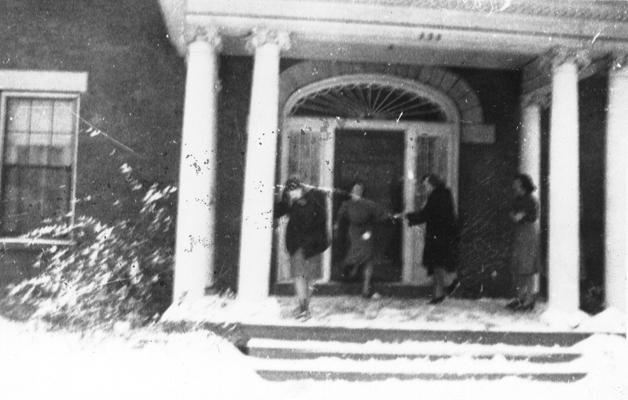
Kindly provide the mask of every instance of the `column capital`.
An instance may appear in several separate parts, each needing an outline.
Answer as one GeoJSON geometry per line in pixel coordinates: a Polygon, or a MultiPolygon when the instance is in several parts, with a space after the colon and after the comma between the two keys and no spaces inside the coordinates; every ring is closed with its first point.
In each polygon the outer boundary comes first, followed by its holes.
{"type": "Polygon", "coordinates": [[[624,53],[625,52],[618,52],[616,53],[612,53],[610,56],[610,67],[611,71],[627,70],[626,69],[625,67],[628,67],[628,52],[624,53]]]}
{"type": "Polygon", "coordinates": [[[548,72],[567,63],[574,63],[579,70],[582,70],[591,64],[591,56],[589,51],[585,49],[578,49],[558,46],[551,49],[541,56],[540,63],[540,67],[548,72]]]}
{"type": "Polygon", "coordinates": [[[521,97],[521,107],[524,108],[533,105],[538,105],[542,108],[548,108],[551,102],[551,91],[547,90],[540,89],[527,94],[526,94],[521,97]]]}
{"type": "Polygon", "coordinates": [[[246,46],[249,51],[252,52],[257,48],[266,44],[275,44],[279,46],[280,50],[285,50],[289,49],[291,45],[290,36],[289,32],[272,30],[265,28],[254,28],[251,33],[247,41],[246,46]]]}
{"type": "Polygon", "coordinates": [[[207,42],[214,50],[218,51],[222,51],[222,39],[219,28],[215,26],[209,25],[191,25],[186,27],[185,35],[186,41],[188,45],[194,42],[198,41],[207,42]]]}

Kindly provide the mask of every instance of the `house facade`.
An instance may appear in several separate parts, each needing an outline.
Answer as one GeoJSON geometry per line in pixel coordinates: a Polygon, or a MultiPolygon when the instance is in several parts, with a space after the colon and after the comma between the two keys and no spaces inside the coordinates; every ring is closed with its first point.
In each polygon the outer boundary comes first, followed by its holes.
{"type": "MultiPolygon", "coordinates": [[[[298,174],[307,184],[328,192],[329,233],[346,184],[357,178],[366,181],[369,197],[390,212],[415,211],[424,199],[419,180],[424,173],[439,173],[453,191],[461,228],[460,272],[480,295],[507,296],[511,287],[508,266],[511,227],[508,218],[512,176],[520,170],[534,177],[542,207],[543,283],[551,309],[561,313],[577,312],[586,286],[603,285],[606,306],[626,311],[626,200],[624,127],[628,127],[628,74],[624,68],[628,37],[628,6],[613,3],[544,1],[388,0],[267,0],[263,1],[177,0],[108,2],[95,0],[42,5],[10,0],[0,28],[5,39],[0,44],[2,244],[2,275],[8,280],[31,273],[24,266],[40,246],[56,244],[23,240],[20,236],[44,217],[85,214],[106,220],[133,213],[133,207],[120,207],[131,194],[119,168],[128,164],[143,182],[175,183],[179,187],[174,299],[203,297],[209,289],[233,288],[239,298],[255,301],[276,293],[288,278],[286,254],[281,241],[285,222],[272,220],[273,202],[287,176],[298,174]]],[[[385,226],[385,250],[376,278],[398,288],[427,286],[430,281],[421,265],[422,227],[385,226]]],[[[332,285],[340,279],[334,247],[329,249],[321,261],[322,285],[332,285]]]]}
{"type": "MultiPolygon", "coordinates": [[[[443,176],[453,193],[463,227],[461,269],[472,275],[490,271],[494,281],[505,275],[509,242],[506,218],[511,178],[518,169],[531,175],[541,188],[549,309],[561,313],[578,313],[582,282],[596,275],[603,277],[606,306],[626,310],[625,217],[625,185],[624,168],[627,84],[623,53],[626,47],[626,5],[591,2],[484,1],[214,1],[194,0],[183,2],[162,0],[161,4],[172,42],[187,63],[179,200],[175,296],[202,296],[214,283],[219,262],[213,243],[220,229],[221,139],[232,133],[223,119],[230,113],[246,132],[246,149],[241,160],[242,203],[239,219],[238,297],[255,301],[267,297],[276,283],[287,277],[285,252],[281,244],[283,222],[272,221],[274,195],[283,180],[296,173],[310,186],[328,190],[329,229],[333,226],[337,192],[355,177],[365,179],[372,190],[371,199],[394,211],[411,211],[420,206],[422,196],[417,184],[423,173],[433,172],[443,176]],[[238,61],[224,61],[224,55],[243,57],[253,66],[250,77],[220,77],[238,61]],[[240,113],[224,109],[220,99],[230,99],[235,107],[249,107],[240,113]],[[247,88],[238,94],[234,80],[246,79],[247,88]],[[599,231],[590,235],[590,221],[599,231]]],[[[397,270],[386,279],[408,285],[425,285],[427,279],[421,266],[422,229],[397,227],[396,246],[387,266],[397,270]]],[[[321,264],[323,282],[334,281],[334,250],[328,250],[321,264]]]]}

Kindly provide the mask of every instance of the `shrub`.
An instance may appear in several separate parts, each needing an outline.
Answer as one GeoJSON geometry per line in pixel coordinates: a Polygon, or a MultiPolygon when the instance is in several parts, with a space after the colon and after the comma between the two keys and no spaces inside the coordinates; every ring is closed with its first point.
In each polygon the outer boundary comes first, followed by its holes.
{"type": "MultiPolygon", "coordinates": [[[[127,321],[136,326],[149,322],[160,316],[171,302],[175,228],[173,199],[176,189],[172,186],[160,186],[155,184],[146,190],[135,180],[129,179],[134,192],[140,197],[141,208],[133,220],[120,220],[107,225],[92,217],[78,217],[73,224],[53,223],[31,232],[28,236],[34,238],[71,238],[74,244],[70,246],[55,246],[44,249],[35,263],[40,272],[37,276],[14,285],[4,300],[4,309],[26,310],[30,317],[41,318],[58,326],[88,327],[110,325],[118,321],[127,321]]],[[[130,168],[123,166],[123,173],[130,177],[130,168]]]]}

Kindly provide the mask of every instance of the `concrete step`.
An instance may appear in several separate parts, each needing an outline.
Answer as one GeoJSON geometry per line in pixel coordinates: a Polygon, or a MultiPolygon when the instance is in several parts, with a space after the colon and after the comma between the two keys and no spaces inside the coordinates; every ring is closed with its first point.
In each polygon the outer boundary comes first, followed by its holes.
{"type": "Polygon", "coordinates": [[[281,381],[307,379],[321,380],[371,381],[391,379],[408,380],[412,379],[429,380],[489,380],[510,377],[547,381],[573,382],[585,377],[587,372],[583,367],[572,362],[556,364],[533,364],[525,361],[489,360],[478,360],[471,357],[455,357],[451,359],[436,361],[400,358],[389,360],[352,360],[329,357],[297,360],[289,359],[266,359],[251,357],[249,361],[258,374],[268,380],[281,381]]]}
{"type": "Polygon", "coordinates": [[[411,341],[418,342],[439,342],[483,344],[488,345],[495,344],[518,345],[560,346],[565,347],[571,346],[589,337],[591,333],[561,332],[523,332],[501,331],[447,330],[415,330],[393,329],[353,328],[318,326],[300,324],[296,325],[257,325],[239,324],[233,327],[228,327],[223,324],[206,328],[218,331],[233,328],[243,339],[260,338],[286,340],[307,340],[363,343],[371,341],[389,342],[394,343],[411,341]]]}
{"type": "Polygon", "coordinates": [[[259,338],[252,338],[247,342],[246,351],[248,355],[259,358],[290,359],[312,359],[324,357],[335,357],[341,359],[364,360],[389,360],[401,358],[410,359],[423,359],[433,361],[468,355],[475,359],[492,359],[499,356],[509,361],[527,361],[533,363],[558,363],[572,361],[580,357],[579,353],[566,348],[559,347],[496,345],[492,346],[480,345],[461,345],[445,342],[419,342],[387,343],[378,341],[363,343],[320,341],[313,340],[303,341],[282,340],[259,338]]]}
{"type": "Polygon", "coordinates": [[[581,354],[570,346],[517,345],[500,343],[494,344],[462,343],[443,341],[408,341],[386,342],[377,340],[361,342],[355,337],[350,341],[318,340],[292,340],[254,337],[249,339],[244,350],[253,368],[265,379],[276,381],[288,381],[306,379],[321,380],[368,381],[392,379],[407,380],[415,379],[426,380],[464,380],[468,379],[487,380],[515,377],[543,381],[573,382],[585,377],[587,373],[586,365],[580,360],[581,354]]]}
{"type": "Polygon", "coordinates": [[[552,373],[523,373],[519,374],[497,373],[489,373],[487,374],[475,372],[471,373],[439,373],[434,372],[414,373],[404,373],[404,374],[385,372],[378,373],[364,372],[310,371],[291,371],[269,370],[258,370],[259,376],[266,380],[280,382],[303,380],[330,381],[367,382],[389,380],[389,379],[404,380],[433,380],[446,381],[483,380],[488,381],[513,377],[530,380],[544,382],[559,382],[570,383],[578,381],[584,378],[587,374],[578,372],[552,373]]]}

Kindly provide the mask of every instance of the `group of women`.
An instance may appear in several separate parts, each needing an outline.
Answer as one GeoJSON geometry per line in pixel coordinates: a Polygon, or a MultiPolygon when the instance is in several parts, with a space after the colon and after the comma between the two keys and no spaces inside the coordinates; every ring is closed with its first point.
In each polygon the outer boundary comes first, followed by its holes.
{"type": "MultiPolygon", "coordinates": [[[[431,304],[439,304],[461,285],[457,275],[450,284],[446,285],[447,274],[456,274],[459,235],[452,193],[437,175],[429,174],[422,178],[422,184],[428,198],[420,210],[411,213],[389,214],[377,203],[364,198],[365,184],[358,180],[352,185],[349,199],[342,204],[338,213],[336,230],[342,223],[347,226],[349,247],[341,264],[352,277],[362,272],[362,295],[367,298],[372,295],[371,282],[375,265],[376,246],[375,231],[377,225],[389,219],[396,221],[406,218],[410,225],[425,224],[425,243],[423,257],[423,264],[433,279],[431,304]]],[[[285,185],[283,200],[275,208],[276,217],[287,213],[290,217],[286,234],[286,246],[290,255],[291,271],[295,280],[295,290],[300,303],[296,313],[298,319],[309,318],[310,283],[320,274],[319,256],[329,245],[326,224],[327,218],[324,197],[316,195],[317,190],[306,188],[297,178],[291,178],[285,185]]],[[[514,226],[514,233],[510,264],[515,297],[506,307],[516,311],[533,310],[535,303],[535,275],[538,271],[539,238],[538,225],[538,203],[532,194],[535,188],[530,177],[524,174],[517,174],[513,180],[514,198],[509,216],[514,226]]]]}

